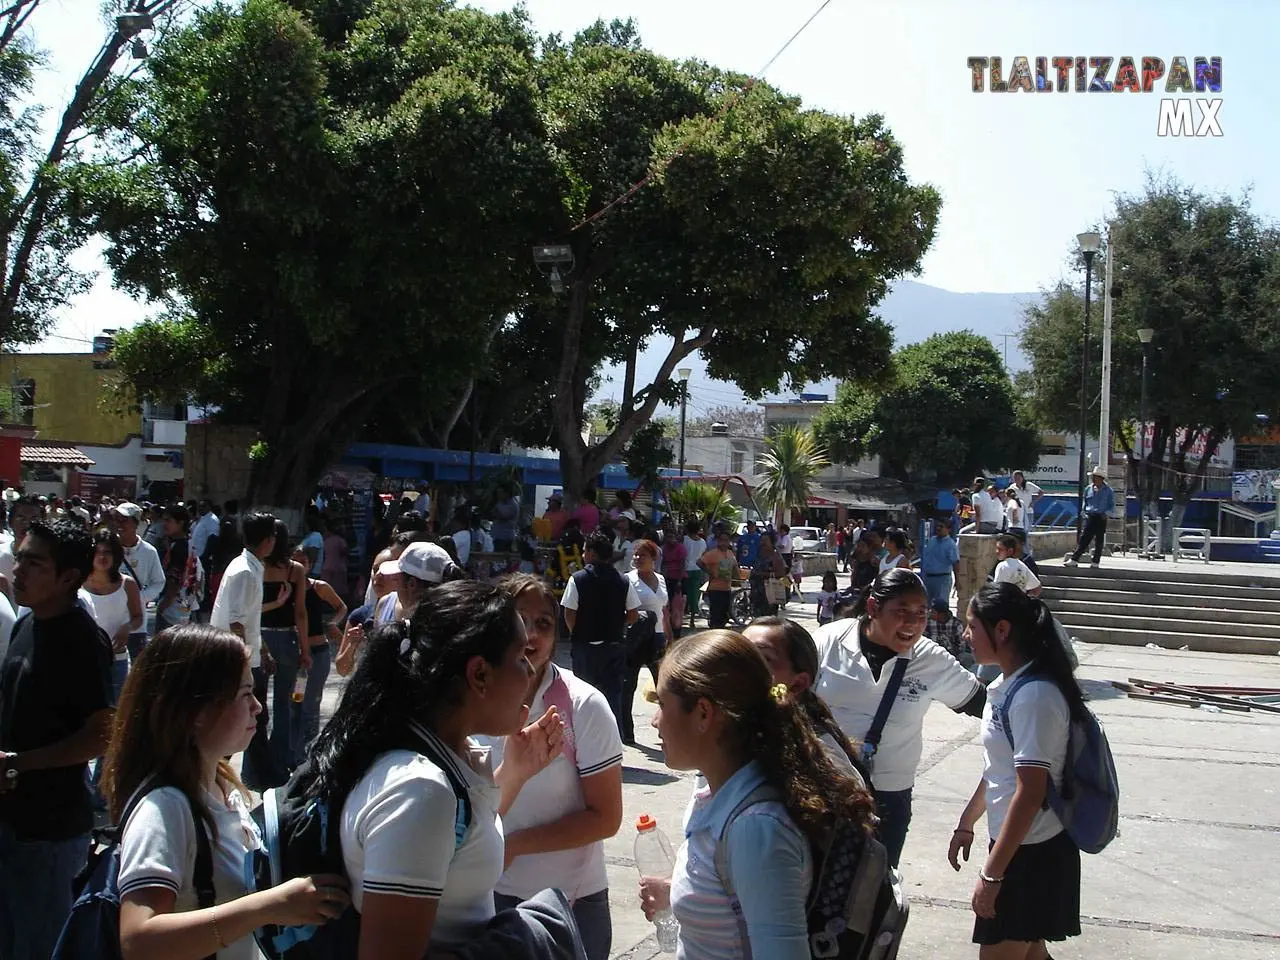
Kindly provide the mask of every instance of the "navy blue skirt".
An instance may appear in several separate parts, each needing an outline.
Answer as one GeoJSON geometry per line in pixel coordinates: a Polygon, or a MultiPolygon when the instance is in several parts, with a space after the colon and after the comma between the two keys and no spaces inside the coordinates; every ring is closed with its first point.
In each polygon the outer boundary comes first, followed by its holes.
{"type": "Polygon", "coordinates": [[[1060,941],[1080,934],[1080,851],[1064,829],[1056,836],[1040,843],[1022,845],[1006,869],[995,904],[996,915],[993,919],[975,918],[973,942],[982,945],[993,945],[1008,941],[1033,943],[1040,941],[1060,941]]]}

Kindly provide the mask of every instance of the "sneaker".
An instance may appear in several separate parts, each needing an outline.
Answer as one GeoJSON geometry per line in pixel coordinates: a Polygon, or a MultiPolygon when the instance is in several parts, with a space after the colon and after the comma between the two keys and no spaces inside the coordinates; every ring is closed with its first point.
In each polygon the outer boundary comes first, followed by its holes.
{"type": "Polygon", "coordinates": [[[1078,565],[1076,560],[1069,557],[1063,560],[1063,565],[1070,567],[1075,567],[1078,565]]]}
{"type": "Polygon", "coordinates": [[[1090,565],[1091,568],[1096,569],[1100,567],[1100,561],[1093,561],[1090,565]]]}

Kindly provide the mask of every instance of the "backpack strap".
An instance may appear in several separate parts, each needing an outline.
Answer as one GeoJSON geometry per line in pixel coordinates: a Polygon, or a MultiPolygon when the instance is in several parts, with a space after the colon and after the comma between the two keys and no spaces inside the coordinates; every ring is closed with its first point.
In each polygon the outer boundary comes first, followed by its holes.
{"type": "MultiPolygon", "coordinates": [[[[1013,697],[1023,687],[1034,680],[1047,679],[1035,673],[1027,672],[1018,677],[1004,697],[1000,711],[1000,721],[1012,753],[1016,753],[1016,749],[1009,719],[1009,713],[1013,697]]],[[[1047,810],[1057,800],[1058,794],[1051,775],[1047,781],[1047,788],[1045,798],[1041,805],[1041,810],[1047,810]]],[[[1071,753],[1072,723],[1068,722],[1068,733],[1067,758],[1069,763],[1071,753]]]]}
{"type": "Polygon", "coordinates": [[[727,838],[729,830],[735,820],[748,808],[762,803],[779,800],[777,789],[765,782],[753,790],[737,804],[726,819],[720,835],[716,841],[714,856],[714,865],[721,885],[728,897],[738,928],[743,950],[743,960],[752,960],[752,955],[747,925],[731,876],[727,838]]]}
{"type": "Polygon", "coordinates": [[[553,678],[544,695],[544,705],[555,706],[564,726],[563,753],[577,771],[576,742],[572,722],[573,712],[572,699],[562,673],[553,662],[549,668],[553,673],[553,678]]]}
{"type": "Polygon", "coordinates": [[[863,739],[862,752],[864,762],[870,761],[876,754],[881,737],[910,661],[906,658],[897,657],[893,670],[871,725],[863,739]]]}
{"type": "Polygon", "coordinates": [[[461,846],[464,841],[472,820],[472,807],[468,788],[454,769],[456,761],[444,756],[434,742],[432,737],[425,735],[423,730],[415,725],[410,725],[418,739],[412,748],[430,759],[446,776],[455,794],[456,806],[454,827],[455,839],[455,850],[461,846]]]}

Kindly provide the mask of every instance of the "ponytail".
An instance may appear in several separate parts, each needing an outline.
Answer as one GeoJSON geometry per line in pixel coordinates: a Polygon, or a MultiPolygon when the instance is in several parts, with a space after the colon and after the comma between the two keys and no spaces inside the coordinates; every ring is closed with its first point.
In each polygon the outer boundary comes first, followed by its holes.
{"type": "Polygon", "coordinates": [[[906,596],[927,595],[927,591],[921,578],[914,570],[902,567],[896,567],[880,574],[863,589],[851,612],[852,617],[861,617],[868,614],[870,600],[875,600],[878,606],[882,606],[889,601],[906,596]]]}
{"type": "Polygon", "coordinates": [[[1053,682],[1065,698],[1073,719],[1082,720],[1088,715],[1084,695],[1075,677],[1064,643],[1070,642],[1044,602],[1028,595],[1012,582],[986,583],[970,601],[973,612],[986,629],[989,636],[994,637],[996,625],[1003,620],[1010,624],[1009,636],[1024,660],[1035,663],[1034,669],[1053,682]]]}

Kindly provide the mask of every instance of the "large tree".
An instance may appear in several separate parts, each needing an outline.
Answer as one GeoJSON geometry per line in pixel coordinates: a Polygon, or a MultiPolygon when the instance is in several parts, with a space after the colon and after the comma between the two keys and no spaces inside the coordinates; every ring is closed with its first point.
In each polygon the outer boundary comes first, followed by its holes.
{"type": "Polygon", "coordinates": [[[117,342],[119,368],[147,394],[181,393],[218,406],[224,419],[258,424],[266,455],[255,461],[250,498],[261,503],[292,504],[304,496],[320,471],[374,415],[394,407],[431,435],[449,439],[495,339],[510,335],[516,309],[531,298],[525,260],[560,192],[537,97],[534,40],[521,14],[494,16],[432,0],[387,0],[341,5],[249,0],[242,8],[214,7],[155,51],[146,78],[137,84],[118,165],[84,183],[85,208],[110,241],[107,257],[121,286],[173,303],[172,315],[142,325],[117,342]]]}
{"type": "Polygon", "coordinates": [[[697,63],[672,63],[641,48],[630,25],[616,23],[587,30],[568,45],[550,45],[543,64],[556,153],[564,162],[569,183],[560,230],[547,238],[569,243],[574,255],[558,332],[560,352],[551,411],[567,495],[576,497],[662,403],[679,397],[671,374],[694,350],[702,353],[709,374],[756,396],[787,381],[817,380],[832,373],[874,375],[887,361],[892,334],[874,312],[891,278],[916,271],[932,237],[941,200],[933,189],[906,180],[901,149],[878,115],[853,119],[810,110],[766,84],[697,63]],[[589,447],[581,436],[589,375],[605,361],[622,362],[627,372],[616,429],[589,447]],[[635,355],[653,337],[670,345],[651,384],[634,383],[635,355]]]}
{"type": "Polygon", "coordinates": [[[890,373],[878,383],[864,385],[844,383],[838,388],[835,403],[816,418],[813,430],[835,460],[849,464],[870,456],[881,457],[889,475],[905,483],[926,482],[945,484],[967,480],[990,469],[1032,468],[1038,459],[1039,436],[1023,415],[1004,365],[990,341],[969,331],[937,334],[896,351],[890,373]]]}
{"type": "MultiPolygon", "coordinates": [[[[1111,431],[1128,455],[1131,482],[1149,513],[1163,491],[1172,495],[1175,526],[1192,496],[1201,489],[1213,453],[1228,436],[1246,434],[1257,425],[1257,414],[1273,415],[1280,407],[1280,323],[1280,234],[1251,210],[1247,198],[1209,196],[1175,181],[1151,179],[1140,194],[1120,197],[1110,231],[1114,260],[1111,431]],[[1153,437],[1144,452],[1134,429],[1140,414],[1142,347],[1137,333],[1140,328],[1154,329],[1149,380],[1148,419],[1153,437]]],[[[1039,415],[1048,425],[1074,433],[1079,424],[1082,291],[1062,284],[1026,311],[1020,342],[1033,367],[1025,380],[1039,415]]],[[[1101,332],[1100,290],[1095,295],[1087,404],[1093,409],[1100,380],[1099,344],[1101,332]]],[[[1089,429],[1096,430],[1097,414],[1088,417],[1089,429]]]]}

